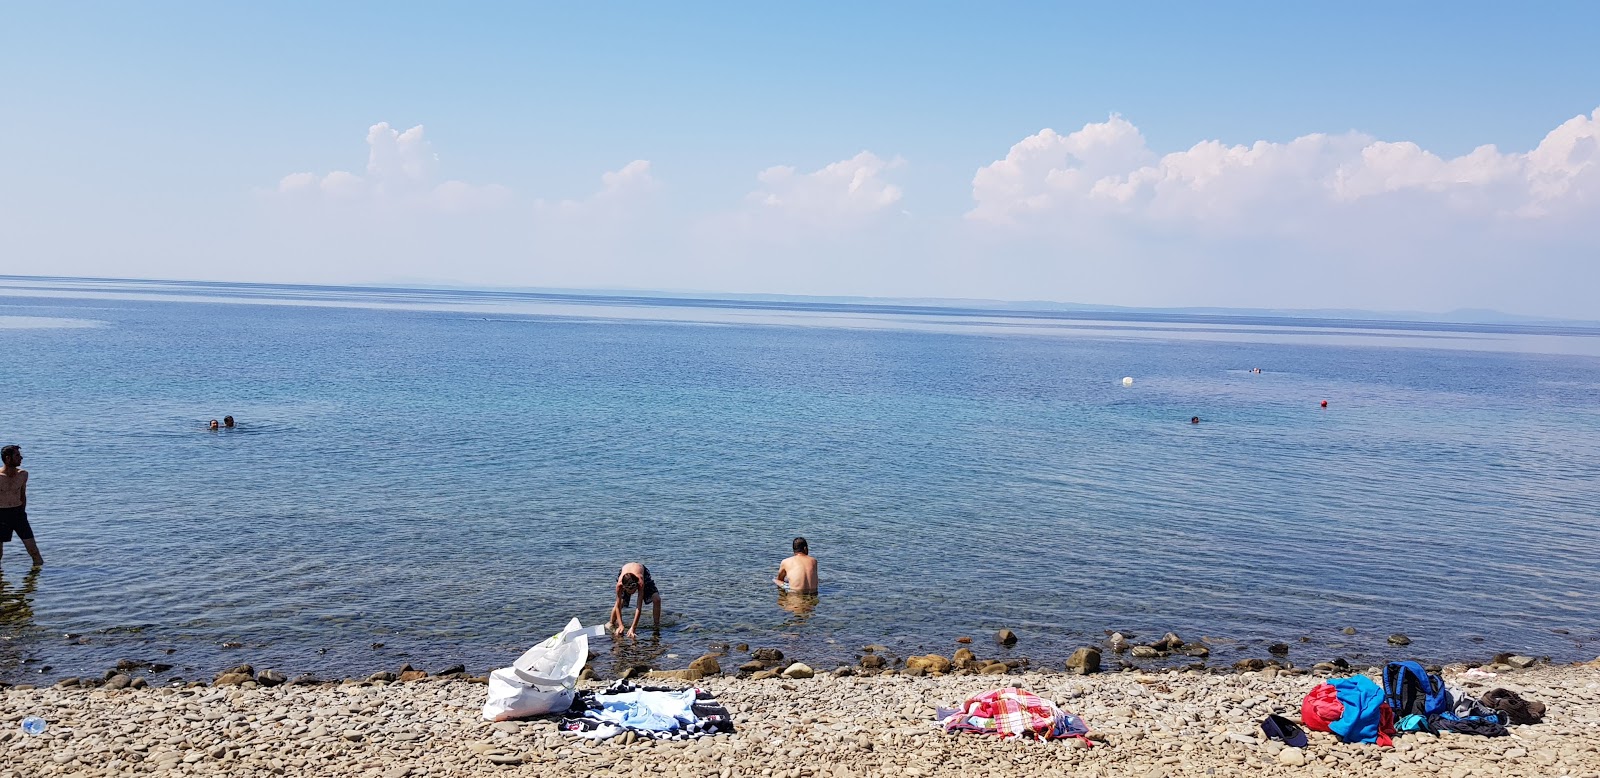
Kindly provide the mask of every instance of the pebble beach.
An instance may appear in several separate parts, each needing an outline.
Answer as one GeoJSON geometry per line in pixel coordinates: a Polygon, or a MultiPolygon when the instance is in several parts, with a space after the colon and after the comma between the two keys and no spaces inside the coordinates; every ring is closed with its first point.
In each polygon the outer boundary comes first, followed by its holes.
{"type": "MultiPolygon", "coordinates": [[[[1298,719],[1300,699],[1330,673],[1273,667],[1246,672],[1126,671],[1090,674],[1026,671],[909,674],[849,668],[756,678],[708,675],[693,684],[713,692],[735,717],[736,733],[680,742],[643,741],[624,736],[593,745],[558,732],[555,718],[486,723],[479,714],[487,691],[481,680],[462,676],[413,678],[268,685],[233,678],[206,685],[124,688],[125,679],[91,687],[7,688],[0,692],[0,777],[145,775],[246,776],[525,776],[563,774],[594,776],[787,776],[1082,775],[1151,778],[1186,776],[1321,776],[1388,775],[1600,777],[1600,663],[1498,669],[1491,680],[1463,677],[1466,665],[1446,666],[1445,679],[1474,693],[1501,686],[1549,705],[1541,724],[1512,727],[1510,737],[1406,734],[1392,748],[1340,743],[1328,733],[1313,732],[1307,749],[1288,748],[1260,736],[1259,721],[1274,711],[1298,719]],[[932,723],[932,709],[1007,684],[1023,687],[1083,716],[1093,728],[1089,741],[1004,741],[992,736],[942,733],[932,723]],[[49,724],[43,735],[27,735],[18,724],[26,716],[42,716],[49,724]]],[[[683,687],[682,680],[659,676],[648,682],[683,687]]]]}

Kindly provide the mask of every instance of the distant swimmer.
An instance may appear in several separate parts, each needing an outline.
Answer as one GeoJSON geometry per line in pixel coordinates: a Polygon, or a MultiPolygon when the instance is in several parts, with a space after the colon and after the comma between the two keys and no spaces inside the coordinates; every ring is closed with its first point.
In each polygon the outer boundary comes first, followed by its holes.
{"type": "Polygon", "coordinates": [[[641,563],[631,562],[622,566],[615,587],[615,601],[608,624],[613,633],[621,635],[623,623],[622,610],[627,607],[632,596],[637,593],[639,597],[633,619],[625,634],[630,638],[636,637],[636,629],[646,602],[653,605],[653,627],[659,630],[661,621],[662,598],[648,570],[641,563]]]}
{"type": "Polygon", "coordinates": [[[223,418],[223,425],[227,428],[232,430],[235,426],[235,422],[234,418],[230,415],[223,418]]]}
{"type": "Polygon", "coordinates": [[[20,446],[8,445],[0,449],[0,554],[3,554],[4,544],[10,541],[14,532],[20,540],[32,559],[34,568],[43,566],[43,559],[35,542],[34,535],[26,515],[26,488],[29,472],[20,468],[23,460],[20,446]]]}
{"type": "Polygon", "coordinates": [[[1192,424],[1199,424],[1201,420],[1199,416],[1191,417],[1190,422],[1192,424]]]}
{"type": "Polygon", "coordinates": [[[219,422],[215,419],[209,420],[208,430],[213,431],[217,431],[219,428],[219,422]]]}
{"type": "Polygon", "coordinates": [[[1252,374],[1261,374],[1262,370],[1258,367],[1251,369],[1252,374]]]}
{"type": "Polygon", "coordinates": [[[802,537],[796,537],[792,542],[793,555],[780,563],[780,567],[774,579],[776,585],[787,588],[792,594],[815,594],[818,590],[818,564],[816,559],[810,555],[807,540],[802,537]]]}

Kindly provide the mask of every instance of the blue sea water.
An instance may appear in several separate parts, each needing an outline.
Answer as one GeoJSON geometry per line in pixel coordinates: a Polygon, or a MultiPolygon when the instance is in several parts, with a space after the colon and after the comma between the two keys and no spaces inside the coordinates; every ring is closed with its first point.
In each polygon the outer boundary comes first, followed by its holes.
{"type": "Polygon", "coordinates": [[[681,666],[716,642],[770,646],[822,666],[849,661],[869,642],[902,652],[953,651],[956,636],[973,635],[977,652],[1052,664],[1111,629],[1209,639],[1221,665],[1287,640],[1291,661],[1482,658],[1505,649],[1572,660],[1600,655],[1600,402],[1600,334],[1588,330],[1144,315],[1042,314],[885,306],[9,278],[0,280],[1,439],[22,445],[31,475],[29,514],[49,564],[35,576],[15,541],[0,564],[0,681],[98,674],[120,658],[176,664],[168,676],[198,678],[239,662],[335,676],[464,662],[476,673],[503,664],[571,619],[604,621],[620,563],[647,563],[665,596],[666,627],[631,644],[594,643],[606,662],[681,666]],[[785,601],[770,581],[795,534],[809,537],[824,583],[815,603],[785,601]],[[1012,650],[991,644],[999,627],[1022,637],[1012,650]],[[206,420],[237,416],[238,429],[206,432],[206,420]],[[1395,631],[1415,641],[1401,650],[1384,642],[1395,631]]]}

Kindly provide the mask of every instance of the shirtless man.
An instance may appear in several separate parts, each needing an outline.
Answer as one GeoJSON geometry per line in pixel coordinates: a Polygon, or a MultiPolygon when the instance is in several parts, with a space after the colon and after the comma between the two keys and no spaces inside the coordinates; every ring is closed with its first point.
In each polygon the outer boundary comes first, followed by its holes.
{"type": "Polygon", "coordinates": [[[792,543],[793,555],[782,562],[773,583],[781,587],[787,587],[790,592],[796,594],[816,594],[818,590],[817,560],[809,554],[807,541],[802,537],[796,537],[792,543]]]}
{"type": "Polygon", "coordinates": [[[13,531],[22,541],[24,546],[32,558],[34,567],[43,566],[43,560],[34,539],[34,534],[27,520],[26,511],[26,486],[29,474],[20,468],[23,459],[20,447],[8,444],[0,452],[0,553],[3,553],[3,544],[10,541],[13,531]]]}
{"type": "Polygon", "coordinates": [[[626,634],[630,638],[636,637],[636,628],[640,620],[644,606],[648,602],[653,605],[653,623],[655,629],[659,629],[661,620],[662,599],[648,570],[641,563],[631,562],[622,566],[615,588],[615,603],[608,622],[608,627],[613,633],[621,635],[622,629],[622,611],[628,604],[633,594],[639,594],[639,598],[634,616],[626,634]]]}

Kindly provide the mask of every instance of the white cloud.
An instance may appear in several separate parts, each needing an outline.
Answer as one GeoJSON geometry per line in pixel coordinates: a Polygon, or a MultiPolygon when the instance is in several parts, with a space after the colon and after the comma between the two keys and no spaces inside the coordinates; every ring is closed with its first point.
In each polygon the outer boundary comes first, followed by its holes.
{"type": "Polygon", "coordinates": [[[1359,133],[1306,135],[1285,143],[1258,141],[1248,146],[1204,141],[1187,150],[1156,156],[1136,127],[1117,115],[1064,136],[1046,129],[1015,144],[1005,158],[980,169],[973,178],[971,220],[999,224],[1122,217],[1170,226],[1200,228],[1209,233],[1281,234],[1284,227],[1326,220],[1340,222],[1365,212],[1386,222],[1401,218],[1423,223],[1469,219],[1514,222],[1600,215],[1600,111],[1591,116],[1578,116],[1551,131],[1535,149],[1526,153],[1506,153],[1488,145],[1448,160],[1409,142],[1385,142],[1359,133]]]}
{"type": "Polygon", "coordinates": [[[900,202],[903,190],[885,179],[884,173],[904,164],[899,158],[886,161],[867,151],[863,151],[851,158],[832,163],[810,173],[801,173],[791,166],[773,166],[762,171],[756,176],[761,186],[747,196],[747,200],[762,211],[780,214],[810,223],[858,219],[883,212],[900,202]]]}
{"type": "Polygon", "coordinates": [[[368,158],[364,176],[339,169],[323,175],[307,172],[290,174],[280,179],[277,190],[281,194],[299,196],[319,194],[328,198],[349,200],[362,199],[427,206],[447,210],[466,210],[503,204],[510,199],[510,190],[498,185],[477,185],[455,180],[436,182],[439,160],[425,134],[423,124],[401,132],[383,121],[370,127],[367,134],[368,158]]]}
{"type": "Polygon", "coordinates": [[[617,170],[601,174],[601,188],[589,197],[579,200],[565,200],[552,204],[542,200],[536,201],[535,206],[538,211],[570,217],[584,215],[611,209],[632,201],[659,188],[660,182],[653,176],[650,160],[635,159],[617,170]]]}

